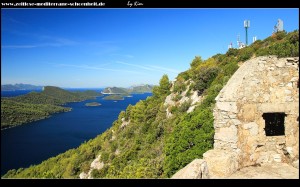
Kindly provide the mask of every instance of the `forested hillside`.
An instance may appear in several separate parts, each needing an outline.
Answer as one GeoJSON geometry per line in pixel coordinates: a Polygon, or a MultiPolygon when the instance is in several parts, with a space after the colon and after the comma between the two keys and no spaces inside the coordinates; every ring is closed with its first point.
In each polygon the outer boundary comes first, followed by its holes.
{"type": "Polygon", "coordinates": [[[255,56],[270,55],[276,55],[280,57],[299,56],[299,31],[288,33],[283,31],[275,34],[262,41],[258,40],[251,45],[242,49],[229,49],[226,54],[217,54],[205,60],[198,56],[192,61],[188,70],[179,74],[175,81],[171,82],[166,74],[162,77],[158,86],[153,87],[153,95],[133,106],[129,105],[126,110],[121,112],[117,120],[113,123],[111,128],[95,138],[84,143],[79,148],[73,149],[45,161],[40,164],[24,169],[11,170],[2,177],[7,178],[80,178],[85,178],[89,176],[95,178],[168,178],[196,158],[202,158],[203,153],[212,148],[214,131],[213,124],[213,110],[215,102],[215,98],[223,87],[238,68],[239,64],[255,56]]]}
{"type": "Polygon", "coordinates": [[[66,112],[71,110],[71,108],[64,107],[46,104],[34,104],[18,102],[12,100],[4,99],[1,98],[1,129],[30,122],[46,118],[50,116],[51,114],[61,112],[66,112]]]}
{"type": "Polygon", "coordinates": [[[17,96],[18,97],[1,98],[1,129],[13,126],[19,125],[49,117],[50,115],[54,113],[70,111],[72,108],[63,107],[57,105],[62,105],[68,102],[73,102],[80,101],[93,98],[102,94],[93,91],[75,92],[70,92],[57,87],[50,86],[46,86],[43,91],[39,93],[35,92],[31,92],[25,95],[17,96]]]}

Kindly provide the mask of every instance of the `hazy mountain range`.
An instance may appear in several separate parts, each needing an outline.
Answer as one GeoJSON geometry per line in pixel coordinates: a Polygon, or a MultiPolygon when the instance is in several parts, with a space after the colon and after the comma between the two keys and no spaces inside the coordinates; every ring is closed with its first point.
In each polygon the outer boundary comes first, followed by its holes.
{"type": "Polygon", "coordinates": [[[1,85],[1,91],[8,91],[23,90],[40,90],[44,87],[42,86],[38,86],[29,84],[25,84],[19,83],[21,84],[9,84],[1,85]]]}

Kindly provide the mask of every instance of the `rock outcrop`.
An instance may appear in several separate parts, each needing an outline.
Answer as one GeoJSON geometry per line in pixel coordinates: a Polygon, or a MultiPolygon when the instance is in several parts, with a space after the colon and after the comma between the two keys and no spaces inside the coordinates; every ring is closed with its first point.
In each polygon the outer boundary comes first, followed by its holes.
{"type": "Polygon", "coordinates": [[[125,118],[120,119],[122,120],[122,125],[121,123],[120,129],[122,129],[126,127],[126,126],[130,124],[130,120],[128,121],[125,120],[125,118]]]}
{"type": "Polygon", "coordinates": [[[202,159],[196,159],[193,161],[175,174],[175,175],[172,176],[172,179],[207,179],[209,178],[208,174],[208,170],[206,162],[202,159]]]}
{"type": "MultiPolygon", "coordinates": [[[[172,93],[166,97],[164,104],[164,105],[166,108],[166,117],[169,118],[173,115],[170,110],[171,107],[175,106],[179,107],[183,104],[187,102],[190,102],[190,106],[187,111],[187,113],[193,112],[196,106],[201,102],[202,98],[202,96],[199,96],[197,91],[191,90],[190,89],[192,82],[191,80],[187,80],[189,81],[185,81],[184,84],[187,85],[185,90],[181,93],[172,93]],[[181,98],[177,101],[174,100],[176,100],[175,98],[179,96],[181,98]],[[191,92],[188,94],[189,90],[191,92]]],[[[172,87],[171,91],[173,89],[175,81],[173,81],[172,83],[172,87]]]]}
{"type": "Polygon", "coordinates": [[[238,171],[232,174],[232,175],[226,178],[230,179],[299,179],[299,169],[297,169],[285,163],[267,163],[260,166],[253,166],[245,167],[238,171]]]}
{"type": "Polygon", "coordinates": [[[79,178],[82,179],[93,179],[92,175],[91,174],[94,169],[100,170],[101,169],[104,167],[104,163],[99,161],[101,160],[101,155],[97,155],[99,156],[94,160],[93,161],[90,166],[90,171],[89,169],[88,173],[82,172],[81,174],[80,172],[79,178]]]}

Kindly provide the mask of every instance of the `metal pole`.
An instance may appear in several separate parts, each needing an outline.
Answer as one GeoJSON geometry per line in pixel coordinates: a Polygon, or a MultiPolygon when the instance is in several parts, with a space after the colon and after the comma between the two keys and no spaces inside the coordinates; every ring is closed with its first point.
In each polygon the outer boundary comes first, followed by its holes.
{"type": "Polygon", "coordinates": [[[245,27],[246,31],[246,46],[248,46],[248,39],[247,28],[249,27],[245,27]]]}

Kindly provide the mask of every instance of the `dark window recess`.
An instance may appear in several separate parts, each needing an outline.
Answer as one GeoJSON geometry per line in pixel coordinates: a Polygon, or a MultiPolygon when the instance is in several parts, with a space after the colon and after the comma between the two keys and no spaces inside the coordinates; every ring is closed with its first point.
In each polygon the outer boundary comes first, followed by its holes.
{"type": "Polygon", "coordinates": [[[266,136],[276,136],[285,135],[284,119],[285,119],[286,114],[284,113],[265,113],[264,112],[263,117],[265,121],[265,130],[266,136]]]}

